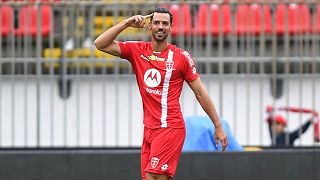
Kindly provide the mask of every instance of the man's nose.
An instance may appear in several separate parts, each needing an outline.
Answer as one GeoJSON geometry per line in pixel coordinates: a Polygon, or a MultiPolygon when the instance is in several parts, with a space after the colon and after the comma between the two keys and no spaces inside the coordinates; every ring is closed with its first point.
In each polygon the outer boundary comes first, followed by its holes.
{"type": "Polygon", "coordinates": [[[158,26],[159,29],[163,29],[163,24],[161,23],[159,23],[159,28],[158,26]]]}

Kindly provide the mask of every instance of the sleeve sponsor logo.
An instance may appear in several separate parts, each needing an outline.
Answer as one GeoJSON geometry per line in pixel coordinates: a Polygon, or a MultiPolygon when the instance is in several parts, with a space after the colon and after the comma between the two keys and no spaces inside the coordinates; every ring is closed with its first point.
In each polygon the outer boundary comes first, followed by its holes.
{"type": "Polygon", "coordinates": [[[193,67],[193,71],[192,69],[193,74],[196,74],[197,70],[196,72],[196,67],[193,67]]]}
{"type": "Polygon", "coordinates": [[[185,56],[188,60],[190,67],[191,67],[195,66],[194,62],[191,57],[189,53],[187,51],[183,51],[182,54],[185,55],[185,56]]]}

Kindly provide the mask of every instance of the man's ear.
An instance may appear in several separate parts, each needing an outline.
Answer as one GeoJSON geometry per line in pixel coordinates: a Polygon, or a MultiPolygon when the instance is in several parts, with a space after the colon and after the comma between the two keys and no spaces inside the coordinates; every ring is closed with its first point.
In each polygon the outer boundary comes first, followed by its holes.
{"type": "Polygon", "coordinates": [[[171,25],[170,28],[169,32],[171,32],[173,27],[173,25],[171,25]]]}

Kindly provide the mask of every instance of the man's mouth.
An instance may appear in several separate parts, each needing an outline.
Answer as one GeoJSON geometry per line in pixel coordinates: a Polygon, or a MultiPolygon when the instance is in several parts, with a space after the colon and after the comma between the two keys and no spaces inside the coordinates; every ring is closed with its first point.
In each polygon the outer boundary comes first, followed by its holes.
{"type": "Polygon", "coordinates": [[[156,34],[161,35],[165,34],[164,33],[163,31],[159,31],[157,32],[156,33],[156,34]]]}

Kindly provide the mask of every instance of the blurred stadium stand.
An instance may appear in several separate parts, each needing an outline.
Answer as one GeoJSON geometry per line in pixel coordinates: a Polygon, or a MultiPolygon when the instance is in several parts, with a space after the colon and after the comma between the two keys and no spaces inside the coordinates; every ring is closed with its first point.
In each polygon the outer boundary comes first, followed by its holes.
{"type": "MultiPolygon", "coordinates": [[[[281,37],[277,37],[277,49],[285,49],[285,46],[289,46],[289,56],[296,56],[309,57],[312,55],[310,50],[304,49],[302,54],[298,55],[294,49],[299,46],[299,43],[291,43],[296,36],[303,35],[303,43],[308,44],[312,43],[310,37],[319,31],[317,20],[319,15],[319,10],[315,8],[314,3],[285,3],[277,4],[272,2],[258,3],[237,4],[236,1],[228,1],[231,3],[197,3],[193,2],[190,4],[171,1],[167,5],[174,15],[172,34],[172,40],[198,57],[207,57],[218,56],[218,48],[224,49],[225,54],[241,58],[247,54],[246,50],[238,46],[230,45],[241,41],[244,37],[246,42],[252,44],[252,49],[250,55],[259,62],[259,53],[256,51],[263,50],[263,57],[271,57],[273,52],[271,43],[273,31],[281,37]],[[220,28],[222,33],[221,37],[222,47],[214,47],[218,44],[220,28]],[[214,44],[207,50],[203,51],[205,45],[210,46],[211,42],[214,44]],[[264,36],[264,39],[258,39],[252,35],[264,36]],[[288,42],[284,42],[286,35],[290,36],[288,42]],[[266,46],[261,50],[258,44],[266,46]],[[205,43],[199,44],[199,40],[205,43]],[[207,36],[208,31],[212,32],[207,36]]],[[[98,6],[92,6],[85,1],[78,2],[73,1],[47,1],[40,1],[44,4],[37,5],[24,4],[24,0],[19,6],[10,4],[11,1],[6,1],[2,7],[2,11],[14,11],[14,19],[10,12],[4,13],[1,33],[4,37],[9,35],[13,26],[8,23],[14,23],[14,36],[27,36],[31,34],[33,38],[31,40],[35,41],[37,33],[37,8],[40,9],[41,22],[40,23],[40,35],[44,36],[41,40],[41,57],[50,58],[46,52],[50,42],[54,48],[60,48],[62,53],[62,45],[67,39],[62,38],[74,33],[78,42],[87,37],[83,37],[84,26],[92,26],[91,38],[93,39],[109,27],[121,21],[134,13],[128,11],[126,1],[119,2],[119,7],[112,9],[118,5],[109,1],[93,1],[98,6]],[[65,26],[69,23],[68,16],[62,18],[63,11],[59,7],[64,5],[66,4],[66,14],[71,13],[77,13],[77,22],[74,27],[74,32],[66,32],[65,26]],[[93,11],[94,17],[91,24],[84,24],[83,11],[93,11]],[[110,4],[110,8],[97,7],[104,2],[110,4]],[[25,18],[29,13],[32,19],[25,18]],[[81,7],[77,11],[72,7],[81,7]],[[50,2],[54,6],[50,8],[50,2]],[[125,10],[121,10],[121,5],[125,10]]],[[[146,30],[137,30],[132,28],[127,30],[121,35],[122,39],[146,40],[145,34],[146,30]]],[[[137,13],[150,12],[156,4],[151,2],[152,7],[145,7],[142,9],[134,9],[137,13]]],[[[22,57],[22,49],[17,48],[15,53],[17,57],[22,57]]],[[[10,51],[4,50],[2,56],[5,57],[10,57],[10,51]]],[[[3,38],[2,42],[12,42],[12,36],[9,38],[3,38]]],[[[135,1],[137,7],[143,5],[143,1],[135,1]]],[[[284,56],[281,51],[276,51],[278,57],[284,56]]],[[[37,53],[33,52],[27,57],[35,57],[37,53]]],[[[93,51],[91,57],[97,57],[93,51]]],[[[36,52],[36,47],[31,49],[36,52]]],[[[58,55],[54,53],[53,58],[58,55]]]]}
{"type": "Polygon", "coordinates": [[[212,36],[216,36],[219,35],[220,29],[220,13],[222,17],[222,33],[225,35],[231,32],[231,27],[232,23],[231,18],[231,13],[230,6],[225,4],[220,6],[216,4],[213,4],[209,6],[208,4],[200,4],[198,9],[196,25],[194,27],[195,35],[199,35],[206,36],[208,33],[208,26],[210,26],[211,34],[212,36]],[[208,23],[208,19],[211,19],[210,23],[208,23]]]}
{"type": "Polygon", "coordinates": [[[256,35],[260,35],[261,33],[270,34],[271,34],[272,30],[271,17],[270,7],[268,5],[264,5],[263,8],[264,8],[262,11],[261,7],[262,8],[260,4],[254,4],[248,5],[246,4],[242,4],[237,7],[236,22],[236,30],[235,30],[238,35],[252,34],[256,35]],[[261,11],[264,14],[260,16],[261,11]],[[263,23],[263,28],[262,26],[263,23]]]}
{"type": "Polygon", "coordinates": [[[51,17],[51,13],[52,11],[51,6],[46,5],[42,6],[39,6],[31,5],[29,6],[25,6],[21,7],[18,19],[19,20],[18,25],[19,28],[15,30],[15,35],[22,36],[29,35],[36,36],[38,32],[38,25],[37,27],[38,21],[38,17],[41,18],[40,26],[40,34],[44,37],[48,36],[51,29],[50,24],[53,17],[51,17]],[[40,15],[37,15],[38,11],[40,11],[40,15]],[[37,9],[40,8],[40,10],[37,9]]]}
{"type": "MultiPolygon", "coordinates": [[[[271,144],[264,118],[264,107],[269,104],[304,106],[314,109],[320,108],[318,90],[319,86],[320,60],[320,5],[318,1],[279,1],[234,0],[214,2],[190,1],[125,1],[105,0],[89,1],[56,0],[10,1],[6,0],[0,3],[0,114],[0,146],[112,146],[139,146],[141,131],[141,105],[132,70],[129,64],[125,61],[97,50],[93,47],[89,48],[81,45],[86,38],[93,40],[100,34],[117,23],[135,14],[148,14],[157,6],[169,7],[174,16],[172,34],[170,41],[191,53],[211,95],[216,103],[220,114],[230,121],[230,126],[241,145],[252,145],[265,146],[271,144]],[[75,47],[69,51],[64,46],[70,37],[74,38],[75,47]],[[89,37],[84,33],[89,26],[89,37]],[[74,27],[71,31],[67,28],[70,24],[74,27]],[[122,129],[128,129],[123,136],[122,129]]],[[[143,29],[129,28],[119,35],[118,40],[149,40],[147,28],[143,29]]],[[[203,114],[196,101],[188,99],[189,91],[185,90],[182,96],[183,112],[187,115],[203,114]]],[[[313,138],[312,130],[296,145],[311,146],[317,145],[313,138]]],[[[293,128],[302,123],[305,116],[295,116],[288,128],[293,128]]]]}

